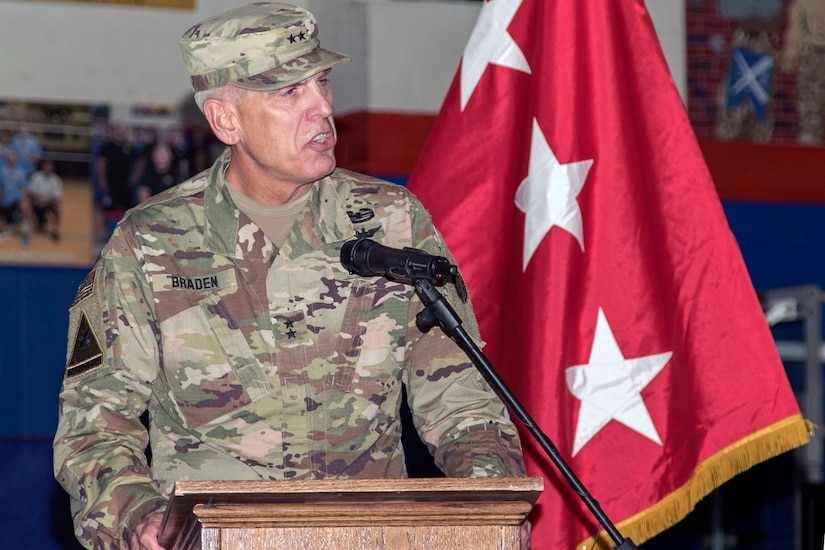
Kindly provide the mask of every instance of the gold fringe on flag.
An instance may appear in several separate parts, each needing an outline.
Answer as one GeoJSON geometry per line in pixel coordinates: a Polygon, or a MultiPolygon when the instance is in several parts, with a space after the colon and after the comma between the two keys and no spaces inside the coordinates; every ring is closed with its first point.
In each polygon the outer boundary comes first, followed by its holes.
{"type": "MultiPolygon", "coordinates": [[[[733,477],[758,464],[809,442],[814,432],[814,425],[797,414],[751,434],[716,453],[697,466],[688,482],[650,507],[615,525],[623,536],[629,538],[638,545],[671,527],[683,519],[708,494],[733,477]]],[[[577,545],[576,549],[610,550],[616,544],[601,530],[599,540],[588,539],[577,545]]]]}

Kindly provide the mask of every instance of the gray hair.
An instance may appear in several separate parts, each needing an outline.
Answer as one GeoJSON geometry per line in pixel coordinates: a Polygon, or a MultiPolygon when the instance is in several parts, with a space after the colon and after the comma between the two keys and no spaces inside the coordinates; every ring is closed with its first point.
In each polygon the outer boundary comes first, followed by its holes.
{"type": "Polygon", "coordinates": [[[200,111],[203,112],[204,102],[209,98],[216,98],[233,102],[237,102],[242,100],[247,90],[231,85],[227,85],[219,87],[195,92],[194,97],[195,102],[200,111]]]}

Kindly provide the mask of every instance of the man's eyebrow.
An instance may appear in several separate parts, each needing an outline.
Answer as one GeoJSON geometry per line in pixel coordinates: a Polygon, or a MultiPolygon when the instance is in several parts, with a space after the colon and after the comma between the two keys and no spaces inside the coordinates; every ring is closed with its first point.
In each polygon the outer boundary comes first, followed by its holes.
{"type": "Polygon", "coordinates": [[[331,67],[307,77],[301,81],[297,82],[285,87],[284,89],[288,89],[293,87],[305,85],[310,81],[314,79],[321,78],[328,76],[331,71],[331,67]]]}

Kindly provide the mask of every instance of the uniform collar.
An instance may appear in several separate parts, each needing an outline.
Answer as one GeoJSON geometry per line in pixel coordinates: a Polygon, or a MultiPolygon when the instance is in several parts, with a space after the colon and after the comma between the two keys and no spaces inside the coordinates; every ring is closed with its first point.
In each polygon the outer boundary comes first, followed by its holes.
{"type": "MultiPolygon", "coordinates": [[[[269,240],[264,235],[237,207],[230,196],[224,175],[231,158],[231,151],[227,147],[207,172],[208,184],[204,191],[204,250],[238,259],[253,256],[266,257],[276,252],[269,240]]],[[[353,239],[354,229],[338,191],[334,173],[313,183],[310,191],[311,195],[303,211],[299,213],[295,224],[280,252],[290,258],[298,256],[327,244],[353,239]]]]}

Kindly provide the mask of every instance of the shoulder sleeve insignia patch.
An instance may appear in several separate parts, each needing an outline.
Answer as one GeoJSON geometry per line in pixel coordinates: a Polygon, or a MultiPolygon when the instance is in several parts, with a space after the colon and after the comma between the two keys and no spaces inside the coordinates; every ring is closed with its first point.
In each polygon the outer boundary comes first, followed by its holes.
{"type": "Polygon", "coordinates": [[[85,311],[81,311],[73,348],[72,353],[67,365],[67,378],[70,378],[93,371],[102,365],[102,350],[96,336],[92,330],[85,311]]]}

